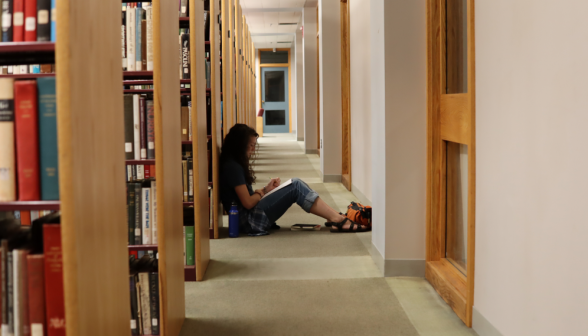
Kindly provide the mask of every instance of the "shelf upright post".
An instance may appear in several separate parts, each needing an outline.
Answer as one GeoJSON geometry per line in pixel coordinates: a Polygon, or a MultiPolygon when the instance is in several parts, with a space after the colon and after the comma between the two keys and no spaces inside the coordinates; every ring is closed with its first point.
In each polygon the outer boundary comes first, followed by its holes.
{"type": "Polygon", "coordinates": [[[229,107],[228,102],[226,98],[228,96],[229,78],[229,68],[230,58],[226,56],[230,53],[228,52],[229,48],[228,44],[230,40],[229,36],[228,10],[228,0],[221,0],[221,15],[222,29],[221,36],[222,50],[221,54],[223,58],[221,62],[222,66],[222,87],[221,91],[223,95],[222,97],[223,105],[223,116],[222,120],[223,126],[223,133],[225,137],[229,129],[228,114],[227,112],[229,107]]]}
{"type": "MultiPolygon", "coordinates": [[[[184,267],[182,260],[183,250],[182,214],[183,198],[181,167],[181,144],[180,97],[180,82],[178,76],[178,61],[179,57],[178,38],[178,0],[153,0],[153,36],[154,68],[153,73],[155,117],[155,143],[158,219],[158,245],[159,263],[161,336],[178,336],[185,318],[184,267]]],[[[112,43],[118,42],[119,48],[121,43],[113,39],[112,43]]]]}
{"type": "Polygon", "coordinates": [[[210,12],[211,16],[210,25],[210,46],[211,68],[211,113],[212,141],[213,197],[213,214],[214,236],[217,240],[219,232],[219,223],[222,219],[219,192],[219,165],[220,145],[223,139],[220,139],[220,85],[220,68],[219,51],[220,47],[218,38],[219,32],[218,16],[219,14],[219,4],[218,0],[210,0],[210,12]]]}
{"type": "Polygon", "coordinates": [[[130,306],[121,303],[130,302],[128,271],[125,176],[124,143],[122,84],[122,70],[120,62],[112,62],[121,58],[120,31],[121,4],[117,2],[58,0],[56,6],[58,20],[56,35],[55,61],[57,65],[56,82],[59,176],[61,208],[61,228],[66,331],[68,335],[100,336],[129,334],[130,306]],[[90,260],[91,256],[101,256],[90,260]]]}
{"type": "Polygon", "coordinates": [[[229,35],[228,42],[229,51],[226,60],[227,69],[229,78],[228,82],[229,86],[227,92],[224,93],[225,100],[224,100],[227,105],[229,124],[229,128],[233,126],[236,122],[235,109],[235,87],[236,83],[235,78],[235,43],[236,39],[235,28],[235,0],[225,0],[229,3],[228,18],[229,35]]]}

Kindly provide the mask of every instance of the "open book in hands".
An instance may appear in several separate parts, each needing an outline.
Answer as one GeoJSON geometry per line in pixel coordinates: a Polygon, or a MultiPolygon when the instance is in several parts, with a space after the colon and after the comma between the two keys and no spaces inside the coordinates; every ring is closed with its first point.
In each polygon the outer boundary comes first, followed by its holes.
{"type": "Polygon", "coordinates": [[[267,193],[262,197],[262,199],[283,188],[291,184],[292,184],[292,179],[290,179],[288,180],[279,186],[273,189],[267,193]]]}

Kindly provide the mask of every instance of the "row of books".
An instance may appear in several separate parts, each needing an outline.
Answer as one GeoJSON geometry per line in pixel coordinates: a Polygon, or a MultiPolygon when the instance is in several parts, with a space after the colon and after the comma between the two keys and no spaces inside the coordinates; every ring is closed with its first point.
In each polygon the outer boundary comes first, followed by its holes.
{"type": "Polygon", "coordinates": [[[29,226],[33,223],[32,222],[39,218],[49,215],[55,212],[54,210],[22,210],[18,211],[14,211],[13,213],[14,217],[21,225],[25,226],[29,226]]]}
{"type": "Polygon", "coordinates": [[[145,95],[133,94],[135,95],[127,94],[124,97],[124,113],[125,135],[125,156],[127,160],[155,159],[155,136],[154,113],[154,102],[152,97],[145,95]]]}
{"type": "Polygon", "coordinates": [[[48,73],[55,73],[55,68],[54,64],[38,64],[36,65],[22,65],[0,66],[0,74],[27,74],[48,73]]]}
{"type": "Polygon", "coordinates": [[[129,258],[129,266],[130,270],[129,281],[130,296],[131,300],[130,306],[131,310],[131,335],[160,335],[160,322],[159,324],[160,314],[159,275],[157,265],[157,260],[151,256],[146,254],[137,260],[133,254],[129,258]]]}
{"type": "Polygon", "coordinates": [[[125,84],[123,87],[124,90],[153,90],[155,86],[151,85],[134,85],[125,83],[125,84]]]}
{"type": "MultiPolygon", "coordinates": [[[[60,225],[50,224],[43,225],[37,220],[30,229],[10,230],[4,230],[0,244],[0,295],[2,311],[1,318],[2,335],[12,335],[17,336],[34,335],[65,336],[65,317],[63,281],[63,274],[60,225]],[[36,238],[41,240],[42,244],[35,243],[36,238]],[[27,236],[32,238],[22,239],[27,236]]],[[[59,221],[59,214],[52,214],[43,218],[52,217],[51,222],[59,221]]],[[[14,223],[5,223],[7,225],[19,225],[14,223]]]]}
{"type": "Polygon", "coordinates": [[[194,183],[193,185],[194,180],[193,161],[192,157],[184,157],[182,160],[182,171],[183,193],[183,202],[194,202],[194,183]]]}
{"type": "Polygon", "coordinates": [[[0,78],[0,202],[16,201],[53,200],[59,200],[59,182],[57,139],[57,113],[55,77],[43,77],[36,80],[29,80],[15,81],[11,78],[0,78]]]}
{"type": "Polygon", "coordinates": [[[56,40],[56,11],[55,13],[56,0],[2,0],[2,12],[1,21],[2,33],[0,37],[0,42],[31,42],[38,41],[43,42],[56,40]]]}
{"type": "Polygon", "coordinates": [[[156,177],[155,165],[144,165],[138,164],[140,165],[126,165],[126,182],[144,181],[143,180],[156,177]]]}
{"type": "Polygon", "coordinates": [[[122,64],[123,70],[134,71],[153,71],[153,21],[152,8],[150,3],[145,3],[138,2],[134,3],[122,3],[122,22],[121,31],[122,53],[122,64]]]}
{"type": "Polygon", "coordinates": [[[153,178],[139,182],[133,182],[127,183],[127,212],[128,234],[128,245],[155,245],[158,243],[157,234],[158,227],[157,222],[157,193],[156,182],[153,178]]]}

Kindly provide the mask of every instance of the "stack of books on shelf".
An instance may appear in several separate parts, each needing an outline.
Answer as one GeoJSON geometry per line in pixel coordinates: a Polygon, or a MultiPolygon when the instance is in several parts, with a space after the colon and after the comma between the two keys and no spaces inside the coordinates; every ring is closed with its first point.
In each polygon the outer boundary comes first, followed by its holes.
{"type": "Polygon", "coordinates": [[[32,226],[24,227],[12,220],[3,220],[0,224],[0,295],[2,311],[0,318],[2,335],[37,335],[66,336],[62,257],[60,227],[60,213],[54,213],[36,220],[32,226]]]}
{"type": "Polygon", "coordinates": [[[193,169],[193,159],[191,151],[183,151],[182,158],[182,171],[183,193],[183,202],[194,202],[194,191],[193,184],[194,180],[193,169]]]}
{"type": "Polygon", "coordinates": [[[36,65],[16,65],[4,66],[0,67],[0,74],[4,75],[23,74],[46,74],[55,73],[55,68],[54,64],[38,64],[36,65]]]}
{"type": "Polygon", "coordinates": [[[49,215],[55,212],[55,210],[21,210],[13,212],[14,217],[20,225],[27,226],[31,226],[32,222],[39,218],[49,215]]]}
{"type": "Polygon", "coordinates": [[[124,97],[124,112],[125,134],[125,146],[126,160],[134,160],[155,159],[155,136],[154,113],[154,103],[152,97],[145,95],[133,94],[135,95],[126,94],[124,97]]]}
{"type": "Polygon", "coordinates": [[[121,31],[122,53],[122,64],[123,70],[132,71],[153,71],[153,19],[151,3],[139,2],[132,3],[122,3],[122,24],[121,31]]]}
{"type": "Polygon", "coordinates": [[[57,114],[55,77],[43,77],[36,80],[29,80],[15,81],[11,78],[0,78],[0,202],[50,200],[59,200],[59,181],[57,139],[57,114]]]}
{"type": "Polygon", "coordinates": [[[157,236],[158,227],[157,222],[157,193],[156,182],[153,178],[141,181],[127,183],[127,212],[128,234],[128,245],[157,245],[158,241],[157,236]]]}
{"type": "Polygon", "coordinates": [[[160,305],[158,264],[158,260],[150,255],[146,254],[138,258],[132,254],[129,258],[129,266],[130,270],[129,283],[131,302],[131,335],[159,335],[160,331],[159,325],[160,305]]]}
{"type": "Polygon", "coordinates": [[[2,11],[1,22],[2,32],[0,42],[47,42],[56,40],[56,15],[55,10],[56,0],[2,0],[2,11]]]}

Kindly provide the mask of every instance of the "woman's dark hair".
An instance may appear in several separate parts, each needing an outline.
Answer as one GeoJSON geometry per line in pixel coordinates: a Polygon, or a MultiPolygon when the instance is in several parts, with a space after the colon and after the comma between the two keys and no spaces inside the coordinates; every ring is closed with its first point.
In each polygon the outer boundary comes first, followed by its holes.
{"type": "Polygon", "coordinates": [[[244,124],[235,124],[226,136],[223,143],[220,159],[220,167],[223,167],[224,163],[231,159],[241,165],[245,173],[246,182],[250,185],[255,183],[256,178],[251,163],[250,158],[246,155],[251,137],[259,137],[258,133],[252,128],[244,124]]]}

